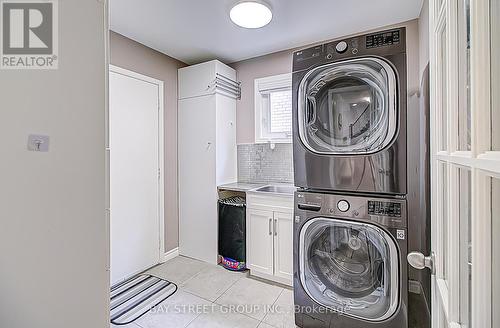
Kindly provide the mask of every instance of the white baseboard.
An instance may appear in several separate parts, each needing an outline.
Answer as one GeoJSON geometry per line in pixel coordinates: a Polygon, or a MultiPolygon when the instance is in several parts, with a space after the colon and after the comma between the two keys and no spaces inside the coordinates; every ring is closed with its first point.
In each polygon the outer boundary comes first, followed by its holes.
{"type": "Polygon", "coordinates": [[[178,247],[169,251],[164,254],[163,262],[166,262],[178,256],[179,256],[179,251],[178,247]]]}

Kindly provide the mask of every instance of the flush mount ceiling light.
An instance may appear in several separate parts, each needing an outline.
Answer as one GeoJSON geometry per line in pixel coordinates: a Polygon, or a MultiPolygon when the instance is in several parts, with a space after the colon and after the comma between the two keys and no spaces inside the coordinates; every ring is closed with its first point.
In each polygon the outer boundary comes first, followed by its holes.
{"type": "Polygon", "coordinates": [[[261,1],[242,1],[233,6],[230,12],[230,17],[233,22],[237,25],[241,27],[253,29],[263,27],[270,23],[272,19],[273,15],[271,10],[268,5],[261,1]]]}

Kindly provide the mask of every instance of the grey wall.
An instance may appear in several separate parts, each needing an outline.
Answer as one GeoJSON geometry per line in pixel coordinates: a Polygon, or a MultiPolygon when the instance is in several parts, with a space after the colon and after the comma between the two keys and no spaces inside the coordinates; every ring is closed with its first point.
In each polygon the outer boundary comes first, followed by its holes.
{"type": "Polygon", "coordinates": [[[273,150],[269,144],[243,144],[238,146],[238,181],[243,182],[250,182],[265,183],[269,182],[288,183],[293,183],[293,151],[292,144],[276,144],[273,150]]]}
{"type": "Polygon", "coordinates": [[[165,167],[164,169],[165,183],[165,252],[178,247],[178,224],[177,159],[177,69],[187,65],[179,61],[154,50],[114,32],[110,32],[110,48],[111,64],[155,78],[164,81],[164,94],[165,98],[164,102],[165,156],[165,167]]]}
{"type": "Polygon", "coordinates": [[[105,148],[106,86],[106,25],[107,18],[106,1],[84,0],[59,0],[59,70],[0,70],[0,138],[2,144],[0,171],[0,326],[11,328],[65,328],[69,326],[76,328],[109,328],[109,278],[108,263],[109,231],[106,226],[106,171],[105,148]],[[30,133],[50,135],[49,152],[32,152],[27,150],[27,138],[30,133]]]}

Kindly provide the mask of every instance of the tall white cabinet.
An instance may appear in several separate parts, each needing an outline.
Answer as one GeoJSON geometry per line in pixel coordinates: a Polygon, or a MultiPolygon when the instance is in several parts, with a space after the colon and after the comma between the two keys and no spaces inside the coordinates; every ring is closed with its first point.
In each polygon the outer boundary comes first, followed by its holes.
{"type": "Polygon", "coordinates": [[[218,218],[217,213],[217,186],[237,181],[236,118],[236,93],[237,85],[231,82],[236,80],[236,72],[231,68],[216,60],[179,69],[178,76],[179,87],[178,116],[178,126],[179,190],[179,251],[181,255],[212,263],[217,263],[218,218]]]}

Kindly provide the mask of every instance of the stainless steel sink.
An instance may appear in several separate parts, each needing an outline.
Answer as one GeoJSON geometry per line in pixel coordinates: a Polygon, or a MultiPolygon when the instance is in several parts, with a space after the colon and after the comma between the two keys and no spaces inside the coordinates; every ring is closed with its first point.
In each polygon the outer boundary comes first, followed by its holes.
{"type": "Polygon", "coordinates": [[[254,191],[259,192],[263,192],[281,194],[291,194],[293,195],[296,190],[297,189],[293,186],[270,185],[269,185],[268,185],[261,187],[254,190],[254,191]]]}

